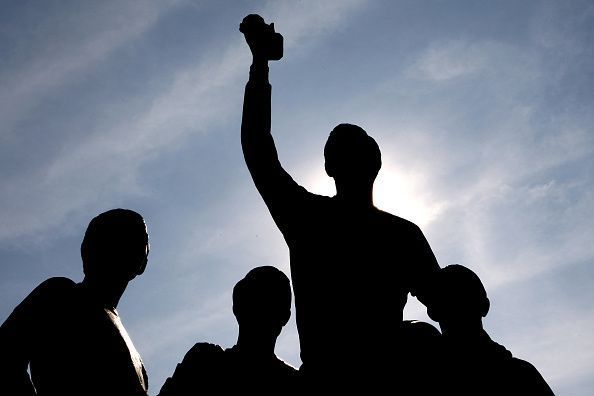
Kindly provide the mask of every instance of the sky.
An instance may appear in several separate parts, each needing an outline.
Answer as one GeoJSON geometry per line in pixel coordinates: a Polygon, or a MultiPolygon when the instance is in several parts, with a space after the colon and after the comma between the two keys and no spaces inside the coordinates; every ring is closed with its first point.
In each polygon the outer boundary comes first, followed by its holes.
{"type": "MultiPolygon", "coordinates": [[[[237,326],[230,307],[232,286],[254,266],[273,265],[288,273],[288,250],[251,181],[243,160],[239,139],[243,93],[251,58],[237,25],[246,14],[259,13],[284,36],[284,58],[270,66],[273,101],[272,130],[283,165],[299,183],[314,192],[333,196],[335,188],[323,169],[323,146],[330,130],[342,121],[360,125],[379,142],[383,160],[374,195],[376,206],[420,225],[442,267],[456,262],[473,269],[483,280],[492,304],[484,326],[493,339],[536,366],[557,394],[590,395],[594,393],[594,167],[594,4],[590,1],[447,1],[443,0],[239,1],[14,1],[0,0],[0,321],[34,288],[47,277],[62,276],[81,281],[80,242],[90,218],[105,210],[124,206],[144,215],[150,232],[151,252],[146,273],[132,282],[117,308],[149,373],[149,393],[154,396],[193,343],[204,340],[230,348],[236,340],[237,326]]],[[[277,343],[276,354],[296,367],[300,364],[297,332],[292,318],[277,343]]],[[[423,305],[410,298],[404,317],[429,321],[423,305]]]]}

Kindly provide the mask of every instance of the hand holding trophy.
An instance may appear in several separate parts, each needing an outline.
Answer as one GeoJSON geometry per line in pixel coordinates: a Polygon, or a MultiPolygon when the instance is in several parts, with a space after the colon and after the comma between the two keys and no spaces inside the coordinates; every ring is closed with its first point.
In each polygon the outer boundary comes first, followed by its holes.
{"type": "Polygon", "coordinates": [[[250,14],[244,18],[239,27],[239,31],[243,33],[252,53],[254,60],[266,61],[273,60],[280,60],[283,55],[283,39],[282,35],[274,31],[274,23],[266,24],[263,18],[256,14],[250,14]]]}

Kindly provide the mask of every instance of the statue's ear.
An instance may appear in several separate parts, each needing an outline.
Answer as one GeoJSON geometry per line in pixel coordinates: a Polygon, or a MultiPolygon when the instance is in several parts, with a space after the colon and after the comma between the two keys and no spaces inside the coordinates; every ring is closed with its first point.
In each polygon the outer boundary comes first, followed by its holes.
{"type": "Polygon", "coordinates": [[[333,178],[335,175],[335,170],[333,166],[326,161],[325,164],[325,169],[326,173],[328,176],[333,178]]]}
{"type": "Polygon", "coordinates": [[[148,260],[148,257],[145,256],[137,271],[137,274],[135,275],[142,275],[146,268],[148,260]]]}
{"type": "Polygon", "coordinates": [[[482,304],[481,309],[481,316],[485,318],[488,313],[490,308],[490,300],[487,298],[486,297],[482,304]]]}

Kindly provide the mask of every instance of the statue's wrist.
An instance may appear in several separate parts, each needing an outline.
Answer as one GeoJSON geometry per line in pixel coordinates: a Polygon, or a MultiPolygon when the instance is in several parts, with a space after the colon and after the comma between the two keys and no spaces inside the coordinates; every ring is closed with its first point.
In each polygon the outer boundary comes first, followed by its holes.
{"type": "Polygon", "coordinates": [[[259,81],[268,82],[268,77],[269,71],[268,62],[264,60],[265,61],[258,61],[257,63],[255,58],[250,68],[250,81],[259,81]]]}

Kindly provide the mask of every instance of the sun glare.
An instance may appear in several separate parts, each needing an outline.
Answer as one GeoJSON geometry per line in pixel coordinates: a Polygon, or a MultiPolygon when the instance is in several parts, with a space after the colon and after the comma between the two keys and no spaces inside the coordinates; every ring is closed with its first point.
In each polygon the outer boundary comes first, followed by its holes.
{"type": "MultiPolygon", "coordinates": [[[[413,222],[421,227],[425,227],[438,216],[442,209],[441,202],[427,202],[424,196],[421,185],[423,179],[421,175],[410,173],[399,172],[389,165],[384,164],[375,183],[374,190],[374,200],[375,206],[383,210],[413,222]]],[[[306,185],[311,192],[323,195],[332,196],[336,193],[333,180],[322,171],[311,174],[306,185]]]]}
{"type": "Polygon", "coordinates": [[[422,227],[426,226],[434,219],[438,216],[442,209],[441,202],[427,202],[426,197],[422,190],[422,175],[394,170],[392,167],[386,166],[380,172],[376,181],[374,189],[374,201],[376,206],[381,209],[411,221],[422,227]]]}
{"type": "Polygon", "coordinates": [[[308,183],[304,186],[313,193],[328,196],[334,196],[336,193],[336,191],[333,179],[327,176],[323,170],[316,172],[312,172],[310,177],[307,178],[308,183]]]}

